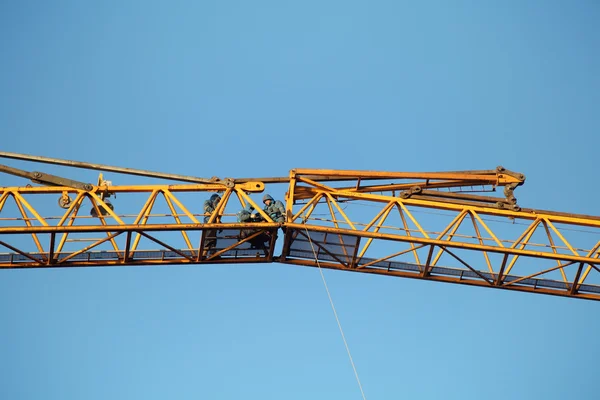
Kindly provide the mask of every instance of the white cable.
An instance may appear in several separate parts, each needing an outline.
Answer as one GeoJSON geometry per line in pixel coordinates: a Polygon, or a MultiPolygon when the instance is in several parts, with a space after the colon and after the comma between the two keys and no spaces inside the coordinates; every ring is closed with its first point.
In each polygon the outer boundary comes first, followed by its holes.
{"type": "Polygon", "coordinates": [[[337,313],[331,296],[323,273],[322,269],[318,260],[316,252],[308,231],[305,225],[306,233],[314,255],[316,263],[317,263],[330,303],[342,337],[347,353],[349,358],[357,381],[363,400],[367,400],[366,399],[359,377],[348,345],[337,313]]]}

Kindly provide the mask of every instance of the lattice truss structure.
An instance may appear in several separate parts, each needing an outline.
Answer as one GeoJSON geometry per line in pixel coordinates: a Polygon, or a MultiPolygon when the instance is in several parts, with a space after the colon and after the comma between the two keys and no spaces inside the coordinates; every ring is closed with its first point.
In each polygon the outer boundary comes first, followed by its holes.
{"type": "Polygon", "coordinates": [[[291,205],[283,256],[284,262],[301,265],[315,265],[314,250],[322,267],[404,277],[599,300],[600,296],[599,252],[600,242],[600,219],[596,217],[519,208],[512,191],[525,180],[521,174],[505,175],[500,168],[495,177],[487,170],[489,181],[476,170],[465,174],[453,173],[446,179],[438,174],[423,174],[425,181],[405,184],[369,185],[368,178],[393,179],[408,176],[418,178],[417,174],[367,173],[346,173],[346,177],[353,180],[354,186],[350,184],[335,186],[315,179],[322,174],[314,169],[292,173],[290,190],[296,204],[291,205]],[[505,187],[506,198],[466,194],[469,189],[478,189],[472,185],[487,183],[505,187]],[[439,181],[430,178],[438,175],[439,181]]]}
{"type": "Polygon", "coordinates": [[[248,182],[227,187],[223,184],[112,186],[95,186],[88,191],[69,188],[23,187],[0,188],[0,245],[12,252],[0,254],[0,267],[50,267],[153,264],[178,264],[208,262],[252,262],[273,260],[273,249],[279,224],[274,223],[250,197],[250,193],[264,190],[264,183],[248,182]],[[267,222],[244,224],[235,223],[236,212],[244,208],[250,202],[267,222]],[[203,214],[203,202],[215,193],[220,193],[222,199],[213,214],[203,214]],[[51,214],[60,209],[57,200],[69,204],[61,215],[51,214]],[[206,244],[211,241],[216,242],[212,249],[206,244]],[[204,217],[208,217],[208,223],[203,223],[204,217]],[[110,193],[112,203],[106,196],[110,193]]]}
{"type": "MultiPolygon", "coordinates": [[[[59,267],[274,262],[437,281],[596,300],[600,300],[600,217],[579,215],[520,208],[513,191],[524,182],[525,176],[499,167],[495,170],[430,173],[403,173],[327,170],[291,170],[289,177],[275,178],[198,180],[206,183],[115,186],[101,177],[95,186],[36,173],[4,171],[29,178],[43,186],[0,186],[0,268],[46,268],[59,267]],[[285,191],[286,222],[278,225],[262,210],[261,193],[270,191],[277,185],[285,191]],[[249,204],[260,214],[263,222],[244,224],[236,222],[236,213],[249,204]],[[203,201],[218,192],[222,198],[213,214],[203,214],[203,201]]],[[[103,169],[90,164],[90,169],[103,169]]]]}

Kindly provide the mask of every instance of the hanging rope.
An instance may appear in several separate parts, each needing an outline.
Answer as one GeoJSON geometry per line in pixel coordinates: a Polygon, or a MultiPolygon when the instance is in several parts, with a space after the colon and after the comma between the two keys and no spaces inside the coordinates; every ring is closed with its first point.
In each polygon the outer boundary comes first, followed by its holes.
{"type": "Polygon", "coordinates": [[[363,400],[367,400],[366,399],[353,359],[348,345],[337,313],[329,290],[321,267],[317,257],[316,251],[309,233],[305,225],[306,234],[310,244],[323,282],[337,323],[339,329],[351,364],[359,387],[363,400]]]}

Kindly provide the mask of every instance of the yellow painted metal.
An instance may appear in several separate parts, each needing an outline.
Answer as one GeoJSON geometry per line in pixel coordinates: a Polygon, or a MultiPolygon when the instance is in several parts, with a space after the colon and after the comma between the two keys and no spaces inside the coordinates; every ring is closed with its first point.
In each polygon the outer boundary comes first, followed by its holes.
{"type": "Polygon", "coordinates": [[[0,212],[1,212],[7,199],[10,192],[8,191],[4,191],[0,196],[0,212]]]}
{"type": "Polygon", "coordinates": [[[194,261],[194,258],[190,256],[185,255],[183,252],[156,238],[143,231],[140,231],[140,234],[150,240],[160,245],[186,259],[190,261],[194,261]]]}
{"type": "MultiPolygon", "coordinates": [[[[382,216],[382,215],[386,214],[386,217],[389,213],[389,210],[396,204],[393,202],[389,202],[386,206],[379,211],[376,215],[363,229],[364,231],[368,231],[382,216]]],[[[383,223],[381,222],[380,222],[379,226],[383,223]]]]}
{"type": "MultiPolygon", "coordinates": [[[[521,235],[515,242],[510,248],[516,248],[517,244],[520,248],[520,249],[524,249],[527,244],[541,222],[543,220],[540,218],[533,221],[531,225],[521,235]]],[[[504,273],[508,275],[516,262],[519,256],[518,255],[514,255],[504,273]]]]}
{"type": "MultiPolygon", "coordinates": [[[[403,224],[404,230],[405,231],[407,236],[411,236],[411,233],[409,228],[405,217],[404,214],[398,204],[395,204],[396,208],[397,208],[403,224]]],[[[419,267],[420,269],[421,264],[417,250],[417,248],[411,241],[410,245],[413,250],[413,254],[415,258],[415,261],[419,267]]]]}
{"type": "MultiPolygon", "coordinates": [[[[94,193],[101,193],[105,192],[116,193],[128,193],[151,192],[157,189],[162,190],[168,190],[171,192],[222,192],[229,188],[223,184],[187,184],[185,185],[129,185],[99,186],[95,185],[89,192],[94,193]]],[[[49,187],[41,186],[39,187],[0,187],[0,193],[2,194],[8,191],[16,191],[21,194],[62,194],[62,192],[71,193],[76,193],[80,191],[74,188],[57,186],[49,187]]],[[[248,192],[260,192],[264,191],[265,186],[263,182],[255,181],[235,184],[235,188],[248,192]]]]}
{"type": "Polygon", "coordinates": [[[592,269],[593,268],[591,264],[587,264],[589,265],[586,268],[586,269],[580,278],[578,282],[579,285],[581,285],[585,280],[592,269]]]}
{"type": "MultiPolygon", "coordinates": [[[[484,240],[481,235],[479,228],[475,220],[474,215],[477,215],[473,212],[470,212],[470,215],[472,223],[478,239],[479,243],[483,245],[484,244],[484,240]]],[[[488,271],[491,273],[495,272],[494,271],[487,252],[485,251],[483,252],[484,258],[488,267],[488,271]]],[[[499,243],[498,240],[497,243],[499,243]]],[[[500,245],[502,245],[501,242],[500,245]]]]}
{"type": "Polygon", "coordinates": [[[164,188],[163,192],[167,200],[167,201],[171,200],[184,212],[187,217],[191,219],[194,223],[199,223],[198,219],[193,215],[190,212],[177,198],[177,197],[172,194],[170,190],[164,188]]]}
{"type": "Polygon", "coordinates": [[[113,218],[120,224],[124,224],[120,217],[115,214],[113,210],[109,207],[107,205],[96,193],[90,192],[88,194],[95,202],[93,201],[94,206],[98,215],[103,215],[100,211],[98,206],[100,206],[113,218]]]}
{"type": "MultiPolygon", "coordinates": [[[[75,201],[71,205],[71,206],[64,215],[61,219],[58,225],[60,227],[64,226],[64,221],[65,223],[66,218],[70,216],[69,221],[66,226],[71,227],[74,223],[79,211],[81,203],[83,202],[84,197],[84,193],[79,193],[75,201]]],[[[65,244],[69,234],[68,232],[64,232],[62,236],[58,246],[55,253],[59,253],[62,251],[64,244],[65,244]]]]}
{"type": "MultiPolygon", "coordinates": [[[[25,210],[24,207],[32,213],[39,223],[40,222],[43,226],[48,226],[47,222],[43,219],[31,205],[24,199],[22,195],[15,191],[11,192],[26,225],[29,227],[33,226],[28,215],[25,210]]],[[[42,253],[42,258],[46,259],[43,248],[37,235],[32,233],[32,238],[39,252],[42,253]]]]}
{"type": "Polygon", "coordinates": [[[255,211],[259,213],[264,220],[265,221],[269,222],[273,222],[270,216],[264,212],[264,210],[259,206],[247,195],[243,192],[243,191],[240,190],[236,191],[245,201],[253,207],[255,211]]]}
{"type": "MultiPolygon", "coordinates": [[[[450,233],[448,236],[448,241],[452,241],[452,239],[464,220],[468,214],[468,210],[464,210],[463,212],[459,213],[451,223],[438,235],[437,239],[442,239],[447,233],[450,229],[450,233]]],[[[445,249],[441,247],[437,254],[430,264],[431,266],[435,266],[441,257],[445,249]]]]}
{"type": "MultiPolygon", "coordinates": [[[[525,211],[515,211],[495,208],[490,206],[472,206],[468,207],[460,204],[449,203],[441,201],[436,201],[412,199],[397,200],[404,206],[411,206],[459,212],[467,208],[477,211],[478,214],[492,215],[500,217],[529,220],[533,220],[537,218],[548,218],[555,223],[567,224],[600,228],[600,219],[593,219],[586,216],[568,215],[554,215],[537,210],[525,211]]],[[[339,191],[332,189],[333,194],[337,197],[377,202],[389,202],[390,196],[379,195],[371,194],[355,193],[347,191],[339,191]]]]}
{"type": "MultiPolygon", "coordinates": [[[[169,192],[165,192],[164,195],[165,195],[165,199],[170,210],[177,224],[181,224],[181,220],[177,214],[175,209],[173,205],[173,201],[171,200],[171,196],[169,192]]],[[[193,256],[194,254],[194,250],[187,233],[186,232],[182,230],[181,233],[185,242],[192,254],[193,256]]],[[[188,216],[192,215],[187,212],[188,216]]]]}
{"type": "MultiPolygon", "coordinates": [[[[593,257],[597,259],[600,258],[600,253],[598,253],[598,252],[600,248],[600,241],[588,252],[587,256],[589,257],[593,257]],[[595,255],[593,254],[596,253],[595,255]]],[[[580,278],[578,282],[578,284],[582,284],[585,280],[592,269],[593,267],[590,263],[580,278]]],[[[595,270],[598,270],[597,266],[595,270]]]]}
{"type": "MultiPolygon", "coordinates": [[[[335,213],[331,204],[332,203],[331,199],[327,198],[327,203],[333,223],[336,228],[339,228],[339,224],[335,215],[335,213]]],[[[342,247],[342,250],[347,260],[349,256],[347,252],[343,237],[341,234],[338,234],[338,240],[339,240],[342,247]]]]}
{"type": "MultiPolygon", "coordinates": [[[[309,208],[305,214],[304,219],[307,220],[309,219],[316,208],[316,207],[318,203],[319,202],[315,202],[311,204],[309,208]]],[[[324,196],[323,196],[321,197],[326,197],[324,196]]]]}
{"type": "Polygon", "coordinates": [[[219,203],[216,208],[211,215],[208,221],[208,225],[216,222],[220,222],[222,212],[226,203],[227,203],[232,193],[232,189],[228,188],[223,195],[220,202],[219,203]]]}
{"type": "MultiPolygon", "coordinates": [[[[509,286],[514,285],[523,281],[546,273],[551,272],[558,269],[562,269],[567,266],[574,264],[574,262],[568,262],[570,263],[563,264],[559,263],[556,267],[554,267],[541,271],[525,276],[519,278],[509,282],[505,282],[504,286],[509,286]]],[[[568,283],[568,282],[565,278],[565,282],[568,283]]]]}
{"type": "MultiPolygon", "coordinates": [[[[470,279],[457,279],[444,276],[423,276],[410,273],[403,271],[385,270],[369,268],[365,268],[360,270],[355,270],[364,273],[369,273],[379,275],[392,276],[413,279],[419,279],[437,282],[451,283],[465,285],[489,288],[501,289],[549,295],[584,299],[598,301],[600,300],[600,296],[595,294],[579,293],[572,295],[567,291],[563,291],[551,290],[543,288],[536,288],[525,286],[491,286],[486,282],[470,279]]],[[[320,262],[318,267],[337,270],[352,271],[338,264],[327,262],[320,262]]],[[[317,265],[309,260],[289,260],[285,262],[294,265],[313,267],[317,267],[317,265]]]]}
{"type": "Polygon", "coordinates": [[[227,252],[237,247],[241,244],[247,242],[251,240],[262,233],[262,231],[259,231],[252,234],[247,237],[236,242],[224,248],[207,257],[206,260],[209,261],[220,257],[227,252]]]}
{"type": "MultiPolygon", "coordinates": [[[[307,203],[298,211],[297,211],[290,222],[295,222],[310,206],[314,207],[314,205],[325,195],[322,193],[318,193],[307,203]]],[[[309,211],[308,215],[312,214],[309,211]]]]}
{"type": "MultiPolygon", "coordinates": [[[[379,219],[379,222],[373,231],[378,233],[382,225],[391,211],[395,203],[388,203],[381,212],[377,214],[377,215],[372,221],[363,231],[367,231],[373,224],[373,223],[379,219]]],[[[373,240],[373,238],[368,238],[362,249],[357,257],[360,261],[369,247],[373,240]]]]}
{"type": "Polygon", "coordinates": [[[238,223],[191,224],[185,223],[180,224],[172,223],[168,224],[164,223],[154,224],[135,224],[113,225],[106,226],[98,225],[72,226],[54,226],[42,227],[44,226],[24,227],[20,226],[16,227],[0,227],[0,235],[25,234],[38,233],[36,234],[44,233],[48,234],[53,233],[61,233],[65,232],[69,233],[116,232],[158,231],[177,231],[181,230],[192,231],[201,231],[209,228],[214,229],[240,229],[249,227],[262,228],[277,228],[281,224],[270,222],[263,222],[250,224],[238,223]]]}
{"type": "Polygon", "coordinates": [[[157,196],[161,190],[157,189],[152,191],[135,220],[133,224],[139,224],[142,219],[144,217],[149,215],[152,208],[155,200],[157,196]]]}
{"type": "Polygon", "coordinates": [[[293,217],[293,209],[295,192],[296,182],[296,175],[292,170],[290,173],[290,179],[288,189],[286,193],[286,220],[291,221],[293,217]]]}
{"type": "Polygon", "coordinates": [[[107,231],[107,237],[99,240],[89,245],[84,248],[74,252],[57,261],[57,264],[62,264],[78,255],[90,250],[94,248],[107,241],[112,241],[117,236],[121,234],[123,232],[118,232],[111,234],[110,235],[107,231]]]}
{"type": "MultiPolygon", "coordinates": [[[[412,236],[408,236],[368,232],[346,229],[339,229],[314,225],[309,228],[317,232],[325,232],[334,234],[341,233],[347,235],[388,240],[410,243],[411,242],[422,244],[477,251],[486,251],[496,253],[518,255],[546,259],[590,263],[595,264],[599,259],[582,256],[578,256],[566,254],[552,254],[540,251],[513,249],[505,247],[499,247],[491,245],[483,245],[465,242],[457,242],[427,238],[423,238],[412,236]]],[[[306,228],[304,224],[286,223],[286,227],[301,230],[306,228]]]]}
{"type": "Polygon", "coordinates": [[[297,180],[303,183],[307,183],[316,188],[325,191],[330,191],[331,189],[330,187],[325,184],[322,184],[312,180],[305,177],[298,177],[297,180]]]}
{"type": "Polygon", "coordinates": [[[427,179],[450,180],[462,180],[493,181],[498,185],[505,185],[513,183],[522,183],[523,180],[506,174],[500,173],[493,177],[491,175],[460,172],[433,172],[429,173],[415,172],[390,172],[372,171],[350,170],[309,169],[295,169],[294,172],[299,179],[303,175],[329,176],[331,181],[335,181],[335,178],[350,178],[373,179],[427,179]]]}
{"type": "Polygon", "coordinates": [[[373,260],[366,263],[363,263],[358,266],[357,265],[357,269],[365,268],[383,261],[414,251],[419,249],[425,247],[425,245],[414,246],[414,245],[409,249],[394,253],[390,255],[376,259],[373,260]]]}
{"type": "MultiPolygon", "coordinates": [[[[475,210],[471,209],[470,210],[470,214],[476,218],[479,223],[483,226],[486,231],[492,238],[496,243],[499,247],[504,247],[502,243],[488,227],[475,210]]],[[[478,235],[479,237],[479,232],[478,235]]]]}
{"type": "MultiPolygon", "coordinates": [[[[15,201],[20,212],[27,227],[31,227],[33,226],[23,206],[22,202],[23,198],[17,193],[12,192],[12,194],[15,201]]],[[[39,252],[42,254],[45,253],[42,246],[37,235],[32,233],[32,238],[39,252]]]]}
{"type": "Polygon", "coordinates": [[[72,201],[69,207],[60,220],[58,224],[58,226],[62,226],[66,220],[73,211],[74,209],[79,207],[84,197],[84,192],[79,192],[76,197],[74,201],[72,201]]]}
{"type": "Polygon", "coordinates": [[[564,237],[556,228],[552,222],[546,218],[544,221],[545,221],[556,234],[573,254],[578,255],[577,251],[576,251],[564,237]]]}
{"type": "MultiPolygon", "coordinates": [[[[112,211],[103,201],[103,200],[98,197],[94,197],[92,193],[92,201],[93,207],[96,213],[97,217],[103,226],[107,226],[109,225],[100,209],[99,205],[94,201],[96,198],[102,203],[100,204],[104,209],[112,211]]],[[[111,233],[106,232],[107,238],[111,243],[114,250],[118,251],[119,249],[117,244],[114,239],[110,234],[111,233]]],[[[103,243],[105,241],[101,241],[99,244],[103,243]]],[[[113,216],[114,214],[116,218],[116,213],[115,215],[113,211],[113,216]]]]}
{"type": "Polygon", "coordinates": [[[34,216],[42,225],[47,226],[48,226],[48,224],[38,213],[24,198],[20,193],[15,191],[13,194],[19,206],[19,208],[22,208],[21,204],[25,206],[34,216]]]}
{"type": "MultiPolygon", "coordinates": [[[[546,219],[543,219],[542,222],[547,236],[553,253],[557,254],[558,252],[553,240],[552,236],[548,227],[548,222],[550,222],[546,219]]],[[[565,274],[564,268],[560,267],[561,264],[558,260],[556,261],[559,267],[563,280],[563,282],[567,282],[566,272],[565,274]]]]}
{"type": "MultiPolygon", "coordinates": [[[[144,207],[136,219],[134,224],[140,224],[140,220],[142,225],[146,225],[159,192],[160,191],[153,191],[150,197],[146,203],[145,203],[144,207]]],[[[139,231],[136,235],[134,240],[130,248],[130,253],[134,255],[142,236],[139,231]]]]}
{"type": "Polygon", "coordinates": [[[241,207],[244,208],[246,207],[247,203],[243,196],[241,195],[240,191],[236,190],[235,193],[237,197],[240,202],[241,207]]]}
{"type": "Polygon", "coordinates": [[[334,204],[340,214],[353,231],[357,229],[344,212],[339,205],[329,193],[326,193],[327,198],[334,204]]]}
{"type": "MultiPolygon", "coordinates": [[[[314,260],[302,260],[289,256],[294,236],[306,231],[333,235],[339,254],[330,251],[325,243],[314,243],[335,262],[322,260],[325,267],[395,276],[416,277],[442,282],[463,283],[486,287],[504,287],[510,289],[600,300],[600,295],[579,292],[579,286],[589,281],[596,286],[599,258],[600,239],[592,250],[582,249],[577,240],[567,241],[563,230],[578,227],[600,228],[600,217],[576,215],[542,210],[498,208],[489,197],[476,204],[467,204],[474,196],[444,200],[443,196],[431,195],[433,188],[462,188],[468,185],[496,187],[510,185],[507,194],[524,182],[524,176],[508,171],[485,171],[430,173],[298,169],[291,171],[288,180],[274,179],[268,181],[289,184],[286,196],[286,234],[282,262],[299,265],[314,265],[314,260]],[[517,239],[505,238],[485,216],[527,222],[525,228],[516,232],[517,239]],[[436,276],[435,270],[444,251],[454,258],[449,259],[471,275],[464,277],[436,276]],[[380,263],[401,256],[414,259],[420,273],[381,269],[380,263]],[[565,288],[535,288],[529,281],[560,271],[565,288]],[[366,221],[352,215],[352,201],[380,207],[375,217],[366,221]],[[428,220],[417,213],[428,210],[452,214],[450,223],[432,229],[428,220]],[[482,272],[472,267],[462,259],[465,250],[483,254],[487,268],[482,272]],[[402,242],[407,247],[371,257],[376,241],[402,242]],[[556,266],[544,269],[529,265],[526,269],[520,268],[522,260],[555,260],[556,266]],[[530,243],[541,223],[550,244],[530,243]],[[407,192],[396,198],[396,191],[412,191],[416,185],[428,189],[427,195],[413,197],[407,192]],[[474,234],[460,233],[459,229],[468,214],[473,224],[474,234]],[[390,226],[391,214],[393,208],[398,208],[400,220],[397,225],[390,226]],[[504,255],[501,267],[496,269],[491,257],[492,253],[504,255]],[[567,279],[567,272],[579,267],[575,278],[567,279]],[[320,217],[322,208],[327,209],[331,219],[320,217]],[[426,262],[421,262],[420,251],[429,252],[426,262]],[[557,236],[565,246],[554,244],[553,235],[557,236]],[[515,269],[521,276],[510,275],[510,281],[504,279],[515,269]]],[[[213,262],[255,262],[249,258],[240,261],[233,258],[218,259],[250,239],[230,242],[206,260],[200,257],[202,248],[193,244],[189,232],[244,229],[250,225],[225,222],[231,215],[232,205],[227,209],[234,192],[242,207],[250,203],[267,222],[251,226],[275,232],[279,228],[248,194],[265,191],[264,181],[251,180],[200,184],[115,186],[94,186],[89,192],[63,187],[0,188],[0,210],[4,209],[8,198],[14,196],[20,215],[20,227],[6,217],[0,228],[0,243],[25,259],[19,263],[0,260],[0,268],[59,266],[170,264],[213,262]],[[44,215],[31,206],[40,202],[29,201],[30,197],[58,194],[62,196],[64,192],[75,198],[66,210],[56,217],[44,215]],[[201,203],[186,204],[187,193],[221,193],[222,200],[206,224],[200,222],[201,203]],[[38,239],[37,254],[8,244],[2,238],[21,234],[50,236],[51,249],[45,250],[38,239]],[[105,194],[118,195],[143,194],[138,208],[124,216],[118,204],[114,211],[102,199],[105,194]],[[108,236],[82,248],[76,243],[69,243],[69,252],[63,252],[68,235],[103,231],[108,236]],[[139,244],[142,236],[173,253],[166,259],[164,253],[148,253],[145,260],[135,254],[152,250],[139,244]],[[185,245],[179,246],[160,236],[153,237],[152,232],[174,232],[185,245]],[[111,258],[89,258],[92,249],[110,248],[108,241],[112,244],[111,258]],[[156,199],[163,194],[170,214],[158,210],[152,215],[156,199]],[[79,210],[89,200],[98,217],[81,216],[79,210]],[[171,223],[149,223],[151,215],[169,216],[171,223]],[[54,250],[54,237],[57,233],[62,236],[54,250]],[[124,234],[128,237],[120,248],[124,234]]],[[[498,202],[510,206],[509,198],[498,202]]],[[[457,265],[442,265],[453,269],[457,265]]]]}
{"type": "MultiPolygon", "coordinates": [[[[35,267],[41,266],[40,267],[46,266],[45,265],[44,261],[39,260],[23,251],[2,241],[0,241],[0,245],[5,247],[13,251],[18,254],[27,258],[31,260],[36,264],[32,265],[35,267]]],[[[0,265],[1,268],[3,266],[1,265],[0,265]]]]}
{"type": "Polygon", "coordinates": [[[398,205],[401,207],[402,211],[406,214],[421,233],[424,237],[429,238],[429,236],[427,233],[421,226],[417,221],[409,210],[408,210],[403,201],[397,200],[398,205]]]}

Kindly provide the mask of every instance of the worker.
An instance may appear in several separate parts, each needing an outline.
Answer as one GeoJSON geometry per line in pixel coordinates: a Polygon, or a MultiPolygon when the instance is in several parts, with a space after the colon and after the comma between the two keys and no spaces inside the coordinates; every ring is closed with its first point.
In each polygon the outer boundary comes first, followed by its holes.
{"type": "Polygon", "coordinates": [[[255,210],[254,209],[252,205],[248,204],[246,207],[237,213],[237,221],[241,223],[255,222],[253,220],[252,210],[253,211],[255,210]]]}
{"type": "Polygon", "coordinates": [[[213,194],[209,199],[204,202],[204,213],[206,214],[204,218],[204,223],[208,223],[209,220],[212,214],[216,209],[221,199],[221,197],[217,194],[213,194]]]}
{"type": "MultiPolygon", "coordinates": [[[[264,220],[259,213],[253,213],[254,209],[252,205],[249,204],[242,210],[237,213],[237,221],[241,223],[251,223],[264,222],[264,220]]],[[[270,241],[270,236],[268,232],[264,231],[261,233],[248,240],[251,249],[261,249],[266,257],[268,255],[268,244],[270,241]]],[[[250,237],[260,231],[260,229],[240,229],[240,240],[250,237]]]]}
{"type": "Polygon", "coordinates": [[[285,222],[285,215],[286,213],[285,208],[282,202],[278,200],[276,202],[269,194],[265,194],[263,198],[263,202],[265,205],[264,210],[267,215],[275,222],[281,223],[285,222]]]}
{"type": "MultiPolygon", "coordinates": [[[[214,254],[217,242],[217,229],[207,229],[206,231],[204,247],[204,256],[214,254]]],[[[204,202],[204,213],[206,214],[204,218],[204,223],[208,223],[212,215],[216,210],[221,198],[218,194],[213,194],[209,199],[204,202]]],[[[221,219],[217,216],[213,221],[213,223],[219,223],[221,219]]]]}

